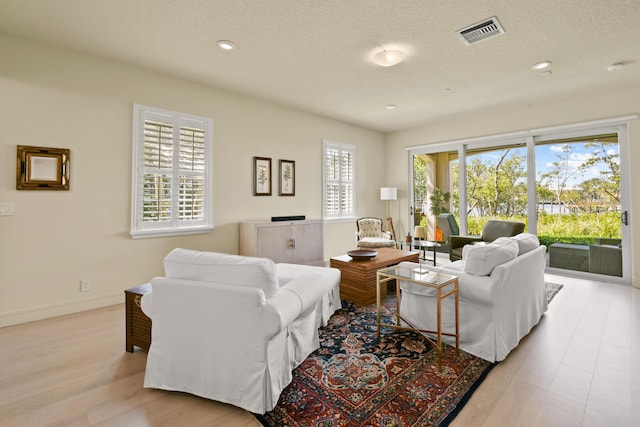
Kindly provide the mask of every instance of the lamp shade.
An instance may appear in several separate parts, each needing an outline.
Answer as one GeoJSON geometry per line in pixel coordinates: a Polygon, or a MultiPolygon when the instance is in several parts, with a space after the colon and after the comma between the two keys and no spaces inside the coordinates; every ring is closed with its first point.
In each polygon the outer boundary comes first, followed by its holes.
{"type": "Polygon", "coordinates": [[[415,226],[414,229],[414,237],[417,238],[422,239],[426,239],[427,237],[427,231],[426,227],[422,226],[415,226]]]}
{"type": "Polygon", "coordinates": [[[380,188],[380,200],[397,200],[397,188],[393,187],[384,187],[380,188]]]}

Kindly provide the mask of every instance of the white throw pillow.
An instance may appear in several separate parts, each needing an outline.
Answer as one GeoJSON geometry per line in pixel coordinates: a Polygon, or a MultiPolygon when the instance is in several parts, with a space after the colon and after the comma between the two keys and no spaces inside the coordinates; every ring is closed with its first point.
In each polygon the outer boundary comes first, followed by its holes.
{"type": "Polygon", "coordinates": [[[529,233],[521,233],[511,238],[511,239],[515,240],[518,246],[518,256],[528,252],[535,249],[540,246],[539,240],[536,235],[529,233]]]}
{"type": "Polygon", "coordinates": [[[502,264],[515,258],[518,254],[518,244],[513,240],[506,237],[502,237],[489,244],[485,245],[466,245],[463,249],[463,259],[465,262],[464,272],[469,274],[479,276],[486,276],[490,275],[494,268],[498,265],[502,264]]]}
{"type": "Polygon", "coordinates": [[[275,263],[270,259],[200,251],[177,248],[170,252],[165,258],[164,263],[165,273],[168,278],[227,284],[259,288],[263,290],[267,299],[276,294],[279,290],[275,263]]]}

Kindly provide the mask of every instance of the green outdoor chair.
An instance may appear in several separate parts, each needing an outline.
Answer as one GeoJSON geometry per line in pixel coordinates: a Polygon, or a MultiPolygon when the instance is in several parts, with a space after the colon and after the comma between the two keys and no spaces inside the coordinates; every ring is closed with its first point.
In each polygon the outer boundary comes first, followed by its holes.
{"type": "Polygon", "coordinates": [[[454,261],[462,259],[462,250],[464,245],[469,244],[481,244],[493,242],[499,237],[510,237],[524,232],[525,224],[521,222],[501,220],[489,220],[485,225],[480,236],[450,236],[450,260],[454,261]]]}
{"type": "Polygon", "coordinates": [[[443,244],[448,246],[450,236],[459,235],[459,228],[455,218],[453,214],[449,213],[440,213],[437,218],[439,228],[441,229],[444,243],[443,244]]]}

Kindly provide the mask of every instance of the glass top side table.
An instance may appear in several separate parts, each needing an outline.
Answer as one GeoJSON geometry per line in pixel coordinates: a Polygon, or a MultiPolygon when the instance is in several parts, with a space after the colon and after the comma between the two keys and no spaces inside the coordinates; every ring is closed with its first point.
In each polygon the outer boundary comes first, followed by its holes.
{"type": "Polygon", "coordinates": [[[423,252],[422,259],[426,261],[433,261],[433,265],[436,266],[436,249],[442,246],[442,243],[434,241],[422,240],[410,242],[396,241],[402,250],[405,245],[411,250],[413,248],[423,252]],[[426,255],[428,250],[430,250],[433,256],[432,260],[427,259],[426,255]]]}
{"type": "Polygon", "coordinates": [[[436,349],[438,356],[437,362],[439,371],[442,371],[442,355],[443,351],[442,336],[448,336],[455,337],[456,347],[456,354],[459,355],[459,349],[458,288],[458,277],[452,275],[430,271],[421,266],[414,268],[396,265],[391,267],[385,268],[377,271],[377,281],[376,285],[377,297],[377,339],[380,343],[381,327],[387,327],[402,330],[412,330],[418,333],[433,345],[436,349]],[[436,298],[437,330],[423,330],[416,327],[401,314],[400,309],[401,296],[400,281],[408,281],[416,284],[434,289],[436,298]],[[397,301],[396,310],[396,324],[386,324],[381,322],[381,287],[391,280],[395,280],[397,301]],[[455,332],[442,332],[442,300],[448,297],[453,297],[455,306],[454,314],[455,318],[455,332]],[[437,338],[435,342],[428,334],[435,334],[437,338]],[[400,325],[402,320],[408,326],[400,325]]]}

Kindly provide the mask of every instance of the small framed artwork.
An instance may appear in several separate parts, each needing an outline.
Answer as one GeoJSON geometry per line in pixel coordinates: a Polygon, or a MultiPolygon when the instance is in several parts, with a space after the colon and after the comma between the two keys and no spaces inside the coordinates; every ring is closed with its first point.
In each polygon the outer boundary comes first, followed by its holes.
{"type": "Polygon", "coordinates": [[[295,196],[295,161],[287,160],[279,160],[279,196],[295,196]]]}
{"type": "Polygon", "coordinates": [[[64,149],[28,146],[17,145],[17,152],[16,183],[16,190],[69,190],[69,179],[70,149],[64,149]]]}
{"type": "Polygon", "coordinates": [[[254,157],[254,181],[253,185],[254,191],[254,196],[271,196],[272,192],[271,158],[258,157],[254,157]]]}

